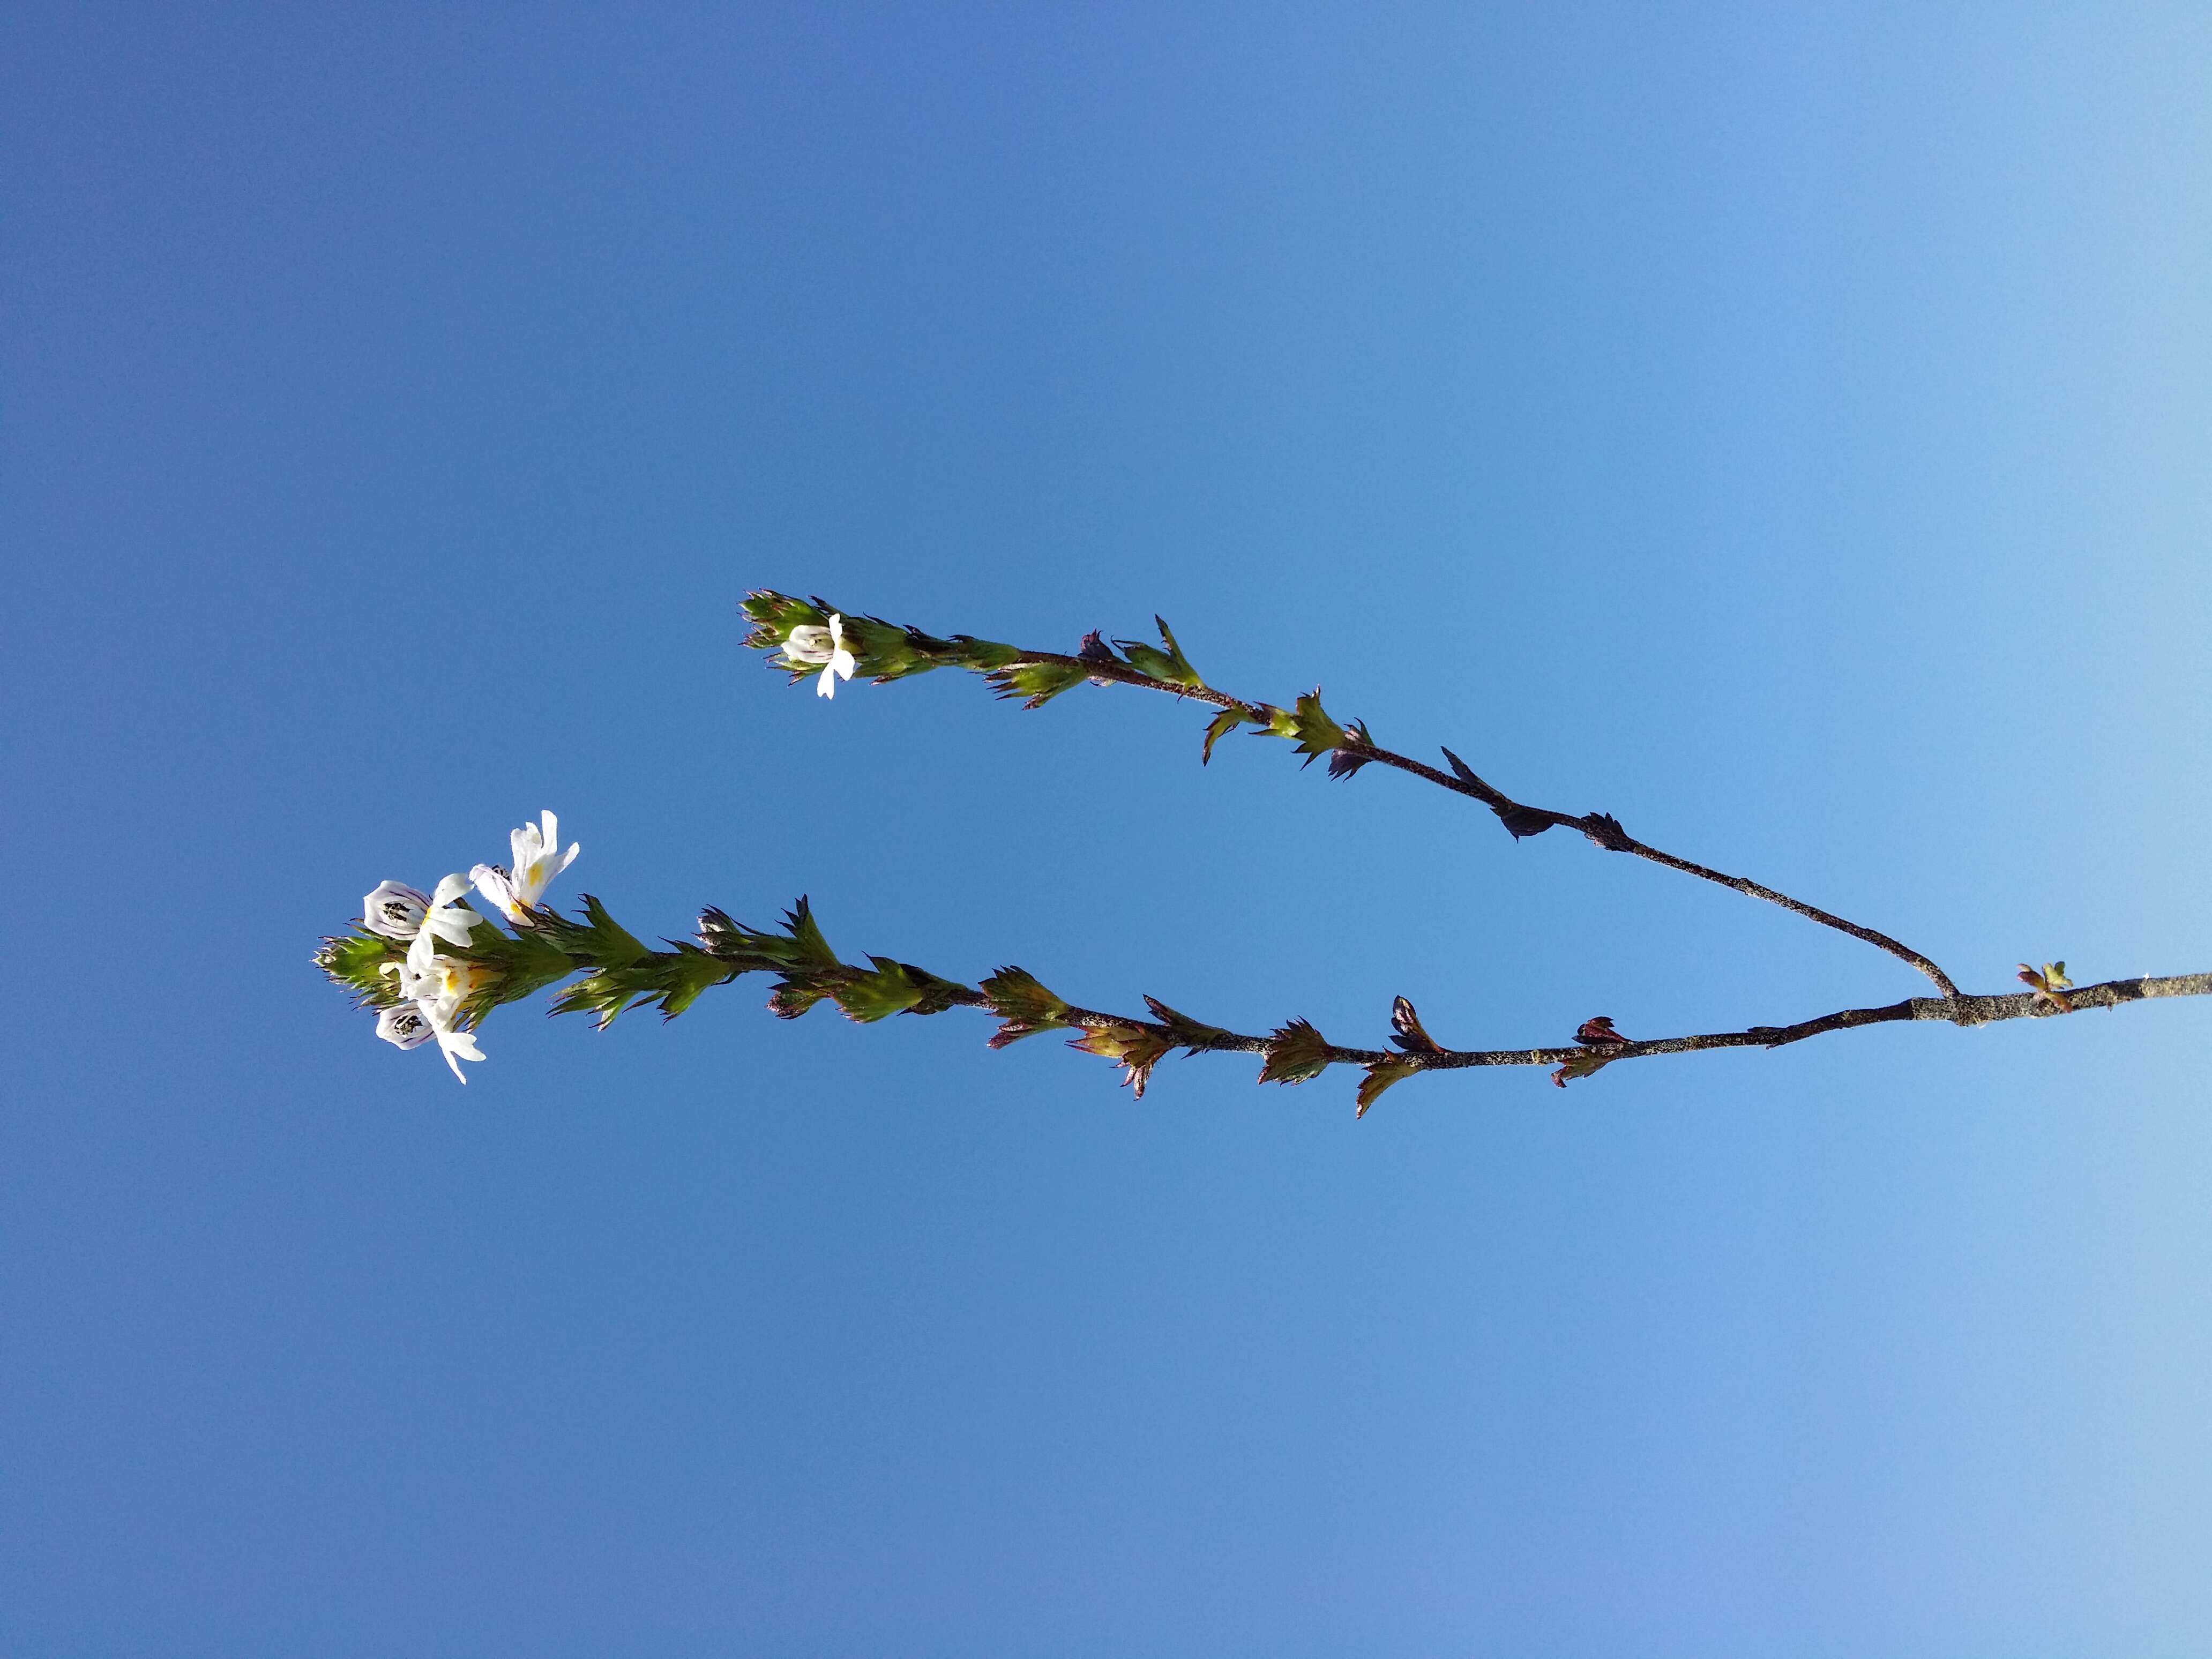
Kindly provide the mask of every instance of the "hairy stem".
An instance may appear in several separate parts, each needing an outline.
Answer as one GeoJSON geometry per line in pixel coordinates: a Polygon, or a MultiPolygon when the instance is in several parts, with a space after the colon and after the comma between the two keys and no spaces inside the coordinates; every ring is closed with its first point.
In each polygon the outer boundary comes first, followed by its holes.
{"type": "MultiPolygon", "coordinates": [[[[1555,1066],[1601,1056],[1607,1062],[1732,1048],[1777,1048],[1829,1033],[1897,1021],[1942,1022],[1964,1027],[2100,1009],[2155,999],[2212,994],[2212,972],[2110,981],[2063,992],[1912,998],[1887,1006],[1850,1008],[1784,1026],[1755,1025],[1743,1030],[1558,1047],[1462,1050],[1442,1047],[1374,1049],[1334,1044],[1321,1045],[1328,1063],[1366,1067],[1385,1063],[1423,1071],[1493,1066],[1555,1066]]],[[[1212,1029],[1203,1042],[1190,1043],[1176,1028],[1157,1020],[1068,1005],[1059,1014],[1060,1024],[1074,1028],[1121,1027],[1150,1032],[1197,1052],[1235,1052],[1267,1055],[1280,1042],[1282,1034],[1256,1035],[1212,1029]]],[[[946,984],[944,1003],[1004,1012],[990,996],[973,987],[946,984]]],[[[848,967],[841,971],[859,976],[866,970],[848,967]]]]}

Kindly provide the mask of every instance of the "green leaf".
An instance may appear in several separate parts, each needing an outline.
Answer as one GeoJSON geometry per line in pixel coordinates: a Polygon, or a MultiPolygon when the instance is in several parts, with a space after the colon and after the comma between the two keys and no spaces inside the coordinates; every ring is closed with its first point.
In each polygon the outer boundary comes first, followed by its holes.
{"type": "Polygon", "coordinates": [[[1231,708],[1221,711],[1214,716],[1206,727],[1202,748],[1201,764],[1209,763],[1212,747],[1219,738],[1250,720],[1250,716],[1242,708],[1231,708]]]}
{"type": "Polygon", "coordinates": [[[1024,709],[1034,709],[1084,681],[1087,673],[1081,662],[1067,660],[1031,660],[1020,661],[990,672],[986,678],[1000,698],[1022,697],[1024,709]]]}
{"type": "Polygon", "coordinates": [[[969,987],[885,957],[871,956],[873,972],[862,973],[848,968],[845,977],[830,986],[829,993],[849,1018],[864,1024],[898,1013],[934,1014],[969,997],[969,987]]]}
{"type": "Polygon", "coordinates": [[[1338,750],[1345,742],[1346,731],[1327,714],[1321,703],[1318,687],[1315,691],[1298,696],[1291,720],[1297,752],[1306,757],[1305,764],[1310,766],[1313,760],[1338,750]]]}
{"type": "Polygon", "coordinates": [[[1069,1042],[1070,1048],[1113,1060],[1124,1067],[1123,1083],[1133,1088],[1133,1097],[1142,1099],[1154,1064],[1176,1044],[1166,1034],[1141,1025],[1117,1022],[1085,1028],[1084,1035],[1069,1042]]]}
{"type": "Polygon", "coordinates": [[[988,1042],[995,1049],[1040,1031],[1066,1027],[1068,1005],[1023,969],[1006,965],[981,982],[981,989],[991,1011],[1004,1022],[988,1042]]]}
{"type": "Polygon", "coordinates": [[[842,965],[835,951],[830,947],[812,915],[808,898],[803,894],[793,908],[786,913],[787,928],[795,949],[796,965],[820,969],[833,969],[842,965]]]}
{"type": "Polygon", "coordinates": [[[1294,1019],[1273,1032],[1264,1054],[1264,1062],[1259,1081],[1296,1085],[1317,1075],[1332,1063],[1328,1042],[1316,1028],[1304,1019],[1294,1019]]]}
{"type": "Polygon", "coordinates": [[[832,986],[830,994],[849,1018],[860,1023],[871,1023],[911,1008],[922,999],[922,988],[915,983],[900,963],[884,957],[870,957],[875,969],[872,972],[848,971],[848,976],[832,986]]]}
{"type": "Polygon", "coordinates": [[[965,635],[955,635],[947,643],[942,659],[951,665],[985,673],[1006,667],[1023,660],[1024,653],[1017,647],[965,635]]]}
{"type": "Polygon", "coordinates": [[[580,896],[584,915],[580,922],[546,908],[532,913],[536,931],[546,941],[569,957],[576,966],[619,966],[650,954],[647,947],[616,923],[599,900],[588,894],[580,896]]]}
{"type": "Polygon", "coordinates": [[[472,1024],[479,1022],[495,1007],[522,1000],[591,964],[571,957],[548,932],[532,923],[519,927],[512,937],[490,926],[472,929],[471,945],[453,953],[463,958],[484,964],[492,970],[492,978],[468,998],[463,1007],[472,1024]]]}
{"type": "Polygon", "coordinates": [[[740,971],[782,971],[799,965],[799,945],[786,933],[757,930],[734,920],[718,908],[708,907],[699,916],[696,932],[702,951],[732,964],[740,971]]]}
{"type": "Polygon", "coordinates": [[[659,1000],[665,1019],[672,1019],[684,1012],[707,989],[735,980],[742,970],[718,960],[690,945],[678,942],[672,957],[662,957],[664,986],[659,1000]]]}
{"type": "Polygon", "coordinates": [[[1152,678],[1192,689],[1203,689],[1204,682],[1184,656],[1164,618],[1155,615],[1155,621],[1166,650],[1158,649],[1140,641],[1116,639],[1112,643],[1120,647],[1132,665],[1152,678]]]}

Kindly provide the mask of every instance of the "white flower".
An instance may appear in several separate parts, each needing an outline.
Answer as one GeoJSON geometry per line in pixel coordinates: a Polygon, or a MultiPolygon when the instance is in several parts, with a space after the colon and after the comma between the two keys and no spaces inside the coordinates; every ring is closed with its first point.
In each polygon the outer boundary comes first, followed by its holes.
{"type": "Polygon", "coordinates": [[[418,975],[428,971],[427,965],[441,940],[466,948],[472,928],[489,921],[459,902],[471,885],[468,878],[455,872],[442,878],[430,898],[410,945],[407,959],[410,969],[418,975]]]}
{"type": "Polygon", "coordinates": [[[526,824],[511,832],[512,868],[480,864],[469,872],[477,891],[491,904],[517,925],[528,925],[526,909],[538,902],[551,879],[563,871],[580,854],[580,844],[572,842],[564,854],[559,853],[556,816],[549,809],[542,813],[542,824],[526,824]]]}
{"type": "Polygon", "coordinates": [[[430,1039],[434,1032],[429,1018],[416,1002],[410,1000],[386,1007],[379,1012],[375,1030],[376,1036],[404,1049],[410,1049],[430,1039]]]}
{"type": "Polygon", "coordinates": [[[798,668],[823,665],[817,684],[817,696],[834,698],[836,678],[851,679],[856,665],[853,654],[844,647],[842,616],[834,612],[830,616],[827,628],[803,624],[793,628],[782,647],[784,665],[798,668]]]}
{"type": "Polygon", "coordinates": [[[386,937],[403,940],[414,939],[430,905],[429,896],[404,884],[387,879],[363,899],[363,920],[368,930],[386,937]]]}
{"type": "Polygon", "coordinates": [[[426,967],[416,968],[411,948],[409,963],[386,963],[386,970],[398,975],[401,1001],[380,1012],[375,1035],[406,1050],[434,1037],[458,1081],[467,1082],[458,1061],[464,1059],[480,1062],[484,1057],[476,1044],[473,1033],[459,1024],[463,1001],[483,982],[489,971],[481,965],[440,955],[428,956],[426,967]]]}

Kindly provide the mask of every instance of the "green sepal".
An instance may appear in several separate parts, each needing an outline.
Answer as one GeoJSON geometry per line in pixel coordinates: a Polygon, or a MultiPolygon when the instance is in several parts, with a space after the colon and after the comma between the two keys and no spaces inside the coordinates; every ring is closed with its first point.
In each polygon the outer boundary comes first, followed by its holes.
{"type": "Polygon", "coordinates": [[[1362,1118],[1376,1098],[1395,1084],[1424,1068],[1412,1058],[1395,1058],[1370,1064],[1356,1092],[1356,1118],[1362,1118]]]}
{"type": "Polygon", "coordinates": [[[1294,1019],[1273,1032],[1264,1053],[1264,1065],[1258,1081],[1297,1085],[1316,1076],[1332,1062],[1328,1042],[1316,1028],[1304,1019],[1294,1019]]]}
{"type": "Polygon", "coordinates": [[[1205,683],[1182,653],[1165,620],[1156,614],[1155,622],[1166,650],[1163,651],[1140,641],[1116,639],[1112,642],[1121,649],[1130,665],[1152,678],[1192,689],[1202,689],[1205,683]]]}
{"type": "Polygon", "coordinates": [[[1166,1030],[1170,1047],[1185,1047],[1194,1054],[1210,1048],[1231,1034],[1224,1029],[1209,1025],[1184,1015],[1147,994],[1144,998],[1156,1021],[1166,1030]]]}
{"type": "Polygon", "coordinates": [[[1020,660],[989,672],[986,677],[997,696],[1004,699],[1022,697],[1024,709],[1034,709],[1085,681],[1087,671],[1080,662],[1069,660],[1020,660]]]}

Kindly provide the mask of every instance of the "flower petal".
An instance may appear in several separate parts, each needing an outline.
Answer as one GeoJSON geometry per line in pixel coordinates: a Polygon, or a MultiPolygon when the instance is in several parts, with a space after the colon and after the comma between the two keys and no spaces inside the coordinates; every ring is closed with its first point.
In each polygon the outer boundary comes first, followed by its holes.
{"type": "Polygon", "coordinates": [[[429,896],[405,884],[387,879],[363,898],[363,925],[373,933],[396,939],[413,939],[430,903],[429,896]]]}
{"type": "Polygon", "coordinates": [[[379,1013],[375,1027],[375,1036],[404,1050],[413,1048],[432,1039],[434,1034],[431,1021],[412,1000],[382,1009],[379,1013]]]}

